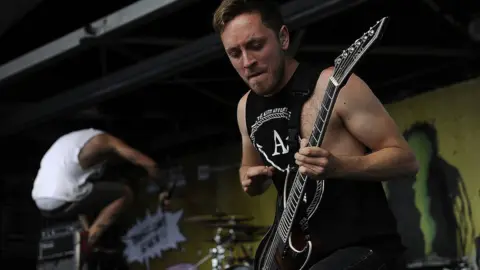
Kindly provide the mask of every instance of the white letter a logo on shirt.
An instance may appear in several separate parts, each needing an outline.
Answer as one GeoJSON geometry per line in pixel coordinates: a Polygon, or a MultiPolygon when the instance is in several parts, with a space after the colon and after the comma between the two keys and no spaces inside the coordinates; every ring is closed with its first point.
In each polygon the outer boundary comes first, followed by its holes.
{"type": "Polygon", "coordinates": [[[271,155],[274,156],[279,155],[280,153],[278,148],[280,147],[281,153],[281,154],[285,154],[289,152],[289,145],[285,146],[283,141],[280,136],[276,131],[277,130],[273,130],[274,134],[274,145],[275,143],[274,149],[275,149],[273,154],[271,155]]]}

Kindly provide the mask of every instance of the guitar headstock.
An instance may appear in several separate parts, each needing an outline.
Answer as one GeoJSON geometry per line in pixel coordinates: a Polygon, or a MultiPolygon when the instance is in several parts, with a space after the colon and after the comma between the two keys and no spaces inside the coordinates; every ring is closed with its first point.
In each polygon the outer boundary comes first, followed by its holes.
{"type": "Polygon", "coordinates": [[[343,85],[350,75],[354,66],[371,47],[377,40],[381,39],[387,23],[389,17],[383,17],[381,20],[377,21],[375,25],[374,25],[358,39],[348,48],[341,53],[334,61],[334,72],[332,76],[338,83],[338,85],[343,85]]]}

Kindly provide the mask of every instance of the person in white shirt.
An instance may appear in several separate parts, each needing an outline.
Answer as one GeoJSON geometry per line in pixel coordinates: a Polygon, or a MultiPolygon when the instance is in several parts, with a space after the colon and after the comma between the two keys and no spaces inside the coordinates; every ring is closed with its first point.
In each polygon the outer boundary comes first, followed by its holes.
{"type": "MultiPolygon", "coordinates": [[[[79,243],[77,247],[77,267],[81,268],[97,240],[102,234],[116,219],[121,212],[129,205],[133,198],[133,192],[129,186],[120,182],[102,181],[101,177],[106,163],[119,157],[127,160],[136,165],[144,168],[151,180],[159,180],[160,173],[155,161],[129,146],[121,140],[101,130],[91,128],[71,132],[62,136],[56,140],[43,157],[33,186],[32,197],[42,214],[48,218],[75,216],[92,213],[101,210],[99,214],[88,230],[77,233],[76,237],[79,243]],[[97,179],[92,184],[92,179],[97,179]]],[[[164,193],[161,198],[165,199],[164,193]]]]}

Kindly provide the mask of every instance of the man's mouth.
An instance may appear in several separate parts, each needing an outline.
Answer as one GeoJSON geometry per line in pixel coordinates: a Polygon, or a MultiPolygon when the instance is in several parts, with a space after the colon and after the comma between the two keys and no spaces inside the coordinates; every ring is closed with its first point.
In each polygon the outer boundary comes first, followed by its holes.
{"type": "Polygon", "coordinates": [[[265,73],[261,72],[257,72],[255,73],[254,73],[248,76],[248,79],[253,79],[251,78],[257,77],[265,73]]]}

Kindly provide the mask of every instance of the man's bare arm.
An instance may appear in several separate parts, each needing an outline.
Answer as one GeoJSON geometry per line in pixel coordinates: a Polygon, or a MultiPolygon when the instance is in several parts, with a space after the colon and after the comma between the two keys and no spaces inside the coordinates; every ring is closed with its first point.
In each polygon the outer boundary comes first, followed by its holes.
{"type": "Polygon", "coordinates": [[[337,104],[339,104],[337,111],[348,131],[357,139],[373,151],[372,153],[365,156],[359,156],[355,157],[343,156],[336,157],[337,161],[337,168],[334,169],[333,177],[337,177],[364,180],[377,180],[381,181],[409,177],[415,175],[418,169],[417,161],[407,142],[400,133],[396,124],[365,82],[362,81],[358,76],[352,75],[345,87],[340,92],[337,104]]]}
{"type": "Polygon", "coordinates": [[[143,167],[148,172],[150,176],[155,177],[158,173],[158,168],[156,162],[150,158],[146,155],[126,144],[126,143],[119,139],[113,136],[109,136],[108,141],[108,145],[111,150],[112,151],[119,156],[129,161],[133,164],[143,167]]]}
{"type": "MultiPolygon", "coordinates": [[[[238,104],[237,111],[237,121],[241,135],[242,148],[241,165],[239,171],[240,182],[247,177],[246,174],[250,167],[259,166],[265,166],[259,154],[253,145],[250,139],[246,125],[246,118],[245,113],[246,101],[248,96],[247,92],[241,99],[238,104]]],[[[252,196],[259,195],[263,193],[267,190],[271,183],[271,181],[267,181],[261,185],[254,185],[249,189],[248,194],[252,196]]]]}

